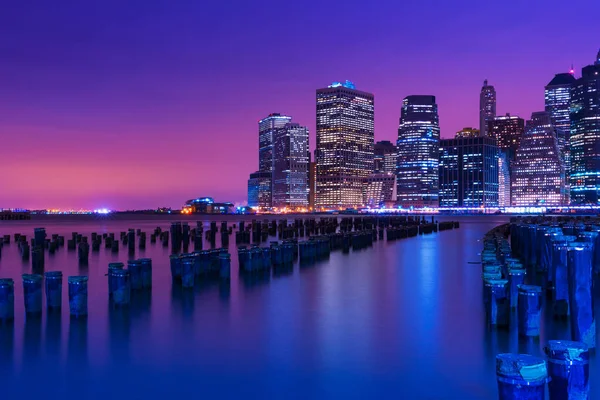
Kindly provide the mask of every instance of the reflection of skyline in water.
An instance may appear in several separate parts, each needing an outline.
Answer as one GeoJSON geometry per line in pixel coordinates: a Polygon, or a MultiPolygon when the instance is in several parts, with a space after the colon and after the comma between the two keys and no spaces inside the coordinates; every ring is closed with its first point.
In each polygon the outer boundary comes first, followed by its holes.
{"type": "MultiPolygon", "coordinates": [[[[549,338],[567,338],[569,325],[552,320],[551,315],[544,315],[542,335],[538,341],[521,341],[514,331],[490,331],[484,324],[480,268],[467,262],[477,260],[483,234],[503,219],[474,217],[461,220],[461,229],[392,242],[376,241],[373,247],[350,253],[332,252],[329,258],[301,266],[296,262],[292,269],[279,267],[266,274],[238,275],[235,238],[231,237],[232,270],[230,283],[203,280],[189,291],[171,283],[169,260],[172,245],[150,244],[149,234],[159,225],[168,230],[169,220],[106,221],[62,224],[34,222],[0,226],[0,234],[18,231],[31,235],[35,226],[45,226],[48,234],[59,233],[68,236],[75,230],[88,235],[93,231],[118,233],[129,228],[142,228],[148,235],[145,251],[136,248],[133,257],[124,246],[116,254],[102,246],[98,252],[90,251],[86,272],[89,276],[89,317],[75,321],[69,317],[66,277],[83,273],[74,253],[63,248],[45,258],[45,270],[64,270],[63,309],[35,320],[24,319],[21,274],[30,271],[30,263],[23,267],[14,242],[4,248],[0,262],[0,276],[15,278],[15,324],[0,327],[0,371],[16,376],[6,386],[7,394],[17,396],[32,376],[41,381],[29,394],[40,397],[54,395],[70,398],[80,393],[91,399],[190,395],[202,388],[202,394],[236,398],[251,393],[257,397],[337,398],[342,397],[388,397],[392,394],[426,394],[427,398],[443,398],[454,393],[467,400],[496,397],[495,358],[496,353],[526,351],[539,354],[549,338]],[[132,293],[130,307],[117,310],[109,305],[105,275],[108,263],[142,257],[153,258],[153,290],[132,293]]],[[[215,245],[220,247],[220,234],[215,245]]]]}

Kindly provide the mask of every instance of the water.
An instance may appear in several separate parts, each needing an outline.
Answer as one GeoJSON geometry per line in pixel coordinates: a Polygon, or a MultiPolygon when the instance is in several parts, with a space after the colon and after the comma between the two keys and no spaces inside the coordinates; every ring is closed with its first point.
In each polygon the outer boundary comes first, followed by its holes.
{"type": "MultiPolygon", "coordinates": [[[[39,320],[24,317],[21,273],[31,272],[31,261],[23,264],[14,241],[2,250],[0,277],[15,278],[15,320],[13,326],[0,326],[0,381],[4,398],[79,397],[89,399],[173,398],[180,395],[263,398],[330,398],[489,399],[496,398],[495,355],[502,352],[525,352],[539,356],[548,339],[568,339],[568,324],[553,322],[549,316],[545,317],[540,340],[520,341],[515,332],[490,331],[485,327],[480,266],[467,262],[478,261],[483,233],[508,219],[504,216],[458,217],[460,229],[391,242],[377,241],[372,248],[346,254],[333,251],[329,259],[306,268],[295,265],[293,271],[250,280],[238,277],[235,238],[231,236],[232,274],[230,286],[217,283],[197,287],[192,294],[172,286],[168,258],[171,249],[150,243],[149,233],[158,225],[167,230],[172,218],[139,218],[134,220],[62,219],[0,222],[0,234],[20,232],[32,238],[34,227],[45,227],[48,235],[58,233],[70,237],[70,233],[113,232],[117,235],[129,228],[141,228],[148,233],[147,250],[135,254],[153,259],[153,288],[150,296],[133,295],[129,312],[112,311],[108,305],[106,273],[108,262],[128,260],[126,247],[115,255],[102,245],[99,253],[90,252],[89,267],[78,267],[76,252],[62,248],[53,256],[46,254],[46,270],[64,271],[62,315],[45,315],[39,320]],[[66,287],[67,275],[89,274],[89,318],[81,320],[69,319],[66,287]]],[[[600,395],[594,383],[599,376],[593,361],[591,368],[592,398],[600,395]]],[[[231,222],[241,219],[228,217],[231,222]]]]}

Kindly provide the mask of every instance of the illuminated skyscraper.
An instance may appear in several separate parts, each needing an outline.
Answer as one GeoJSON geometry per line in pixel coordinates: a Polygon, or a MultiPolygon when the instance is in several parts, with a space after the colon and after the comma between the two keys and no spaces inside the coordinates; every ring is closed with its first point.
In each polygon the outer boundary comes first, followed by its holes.
{"type": "Polygon", "coordinates": [[[396,145],[388,141],[380,141],[375,143],[374,150],[374,173],[391,173],[395,174],[396,170],[396,145]]]}
{"type": "Polygon", "coordinates": [[[507,113],[506,116],[501,116],[493,118],[489,123],[488,131],[490,136],[496,139],[499,148],[509,150],[509,154],[512,158],[519,145],[524,132],[525,124],[525,120],[517,116],[512,116],[507,113]]]}
{"type": "Polygon", "coordinates": [[[509,159],[508,154],[506,150],[499,149],[498,158],[498,170],[499,174],[498,179],[498,203],[499,207],[507,207],[511,206],[510,187],[511,183],[510,178],[510,172],[509,159]]]}
{"type": "Polygon", "coordinates": [[[438,167],[439,163],[439,146],[440,134],[438,108],[434,96],[417,95],[406,97],[403,101],[399,125],[397,145],[397,198],[399,205],[406,208],[411,207],[438,207],[439,175],[438,167]]]}
{"type": "Polygon", "coordinates": [[[556,206],[565,204],[566,199],[565,184],[565,174],[564,163],[560,152],[555,129],[552,125],[551,116],[546,112],[536,112],[528,122],[528,126],[517,150],[515,160],[512,165],[511,182],[511,201],[513,206],[556,206]]]}
{"type": "Polygon", "coordinates": [[[269,170],[265,172],[257,171],[249,175],[251,176],[248,182],[248,206],[264,210],[270,208],[272,203],[272,174],[269,170]]]}
{"type": "Polygon", "coordinates": [[[570,185],[571,203],[580,204],[597,204],[599,200],[600,184],[600,51],[594,65],[585,66],[582,71],[582,77],[576,80],[571,89],[571,105],[570,109],[571,133],[569,142],[571,156],[570,185]]]}
{"type": "Polygon", "coordinates": [[[494,86],[488,85],[488,81],[485,79],[480,95],[480,132],[481,136],[488,136],[489,123],[496,115],[496,92],[494,86]]]}
{"type": "Polygon", "coordinates": [[[473,128],[470,127],[466,127],[456,133],[455,138],[472,138],[482,136],[481,134],[480,136],[480,130],[473,128]]]}
{"type": "Polygon", "coordinates": [[[292,209],[307,208],[308,202],[309,142],[309,133],[307,128],[295,123],[287,123],[284,127],[273,129],[273,160],[272,185],[273,189],[272,204],[273,208],[285,208],[292,209]]]}
{"type": "Polygon", "coordinates": [[[444,139],[440,141],[440,161],[439,168],[440,182],[439,197],[440,207],[496,207],[500,204],[498,198],[499,192],[498,178],[499,180],[498,162],[499,150],[494,139],[489,137],[465,137],[467,138],[444,139]]]}
{"type": "Polygon", "coordinates": [[[317,172],[317,184],[316,207],[324,209],[356,208],[363,205],[363,191],[364,179],[373,172],[374,164],[374,98],[373,94],[356,90],[354,83],[347,81],[343,83],[335,82],[327,88],[318,89],[316,93],[317,108],[316,156],[317,172]]]}
{"type": "Polygon", "coordinates": [[[393,207],[396,201],[396,176],[392,173],[375,173],[366,178],[365,177],[364,193],[363,191],[365,205],[372,208],[379,208],[387,206],[393,207]]]}
{"type": "Polygon", "coordinates": [[[291,117],[279,114],[280,113],[273,113],[259,121],[259,171],[273,171],[273,134],[275,129],[284,127],[287,123],[291,122],[291,117]]]}

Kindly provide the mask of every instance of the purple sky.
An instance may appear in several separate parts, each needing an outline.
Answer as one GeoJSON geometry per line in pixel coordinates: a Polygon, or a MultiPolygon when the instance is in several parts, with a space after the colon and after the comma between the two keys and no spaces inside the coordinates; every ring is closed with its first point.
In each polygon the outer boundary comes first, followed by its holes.
{"type": "Polygon", "coordinates": [[[257,169],[257,121],[273,111],[287,114],[310,129],[311,149],[315,142],[315,90],[335,80],[353,80],[358,89],[375,93],[375,139],[395,141],[402,97],[414,94],[435,94],[439,106],[442,136],[449,137],[465,125],[477,127],[479,90],[485,77],[496,87],[499,115],[508,112],[525,117],[543,108],[543,89],[555,73],[567,72],[572,62],[578,74],[582,66],[592,63],[600,45],[599,0],[556,1],[552,0],[462,1],[434,0],[406,1],[174,1],[73,0],[67,1],[24,0],[5,3],[0,14],[0,135],[2,141],[0,191],[0,207],[43,208],[154,208],[162,205],[180,207],[185,200],[198,196],[212,196],[221,201],[246,202],[247,174],[257,169]]]}

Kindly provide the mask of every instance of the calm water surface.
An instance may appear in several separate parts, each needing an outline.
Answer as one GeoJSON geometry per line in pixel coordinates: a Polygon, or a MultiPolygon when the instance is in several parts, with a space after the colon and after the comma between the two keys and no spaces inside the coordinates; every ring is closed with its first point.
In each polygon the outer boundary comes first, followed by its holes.
{"type": "MultiPolygon", "coordinates": [[[[329,259],[307,267],[295,265],[293,270],[253,279],[238,277],[234,236],[231,241],[232,277],[229,286],[217,283],[201,285],[189,293],[172,286],[168,258],[171,249],[149,243],[149,233],[157,226],[168,229],[171,219],[101,220],[61,220],[53,219],[19,222],[0,222],[0,234],[22,233],[32,237],[34,227],[45,227],[48,235],[58,233],[69,237],[72,230],[83,234],[124,231],[128,228],[141,228],[148,233],[147,249],[134,255],[153,258],[153,288],[150,295],[133,294],[130,311],[115,311],[108,306],[106,271],[109,262],[129,259],[125,247],[117,255],[102,247],[99,253],[90,252],[89,267],[78,267],[76,253],[62,248],[54,255],[46,254],[46,270],[61,270],[67,275],[89,274],[89,316],[86,321],[69,319],[65,276],[62,315],[45,315],[40,319],[25,319],[20,274],[31,271],[30,262],[21,262],[15,242],[4,248],[0,262],[0,277],[15,278],[15,320],[13,326],[0,326],[0,379],[4,399],[52,397],[98,399],[172,398],[179,395],[264,398],[362,398],[449,399],[492,399],[496,397],[495,354],[502,352],[526,352],[539,355],[547,339],[569,338],[568,325],[545,318],[540,340],[521,341],[515,332],[493,332],[485,328],[480,266],[467,263],[478,260],[483,233],[508,219],[504,217],[459,217],[461,229],[392,242],[376,242],[372,248],[346,254],[334,251],[329,259]]],[[[595,380],[600,377],[593,361],[592,368],[592,399],[600,396],[595,380]]]]}

